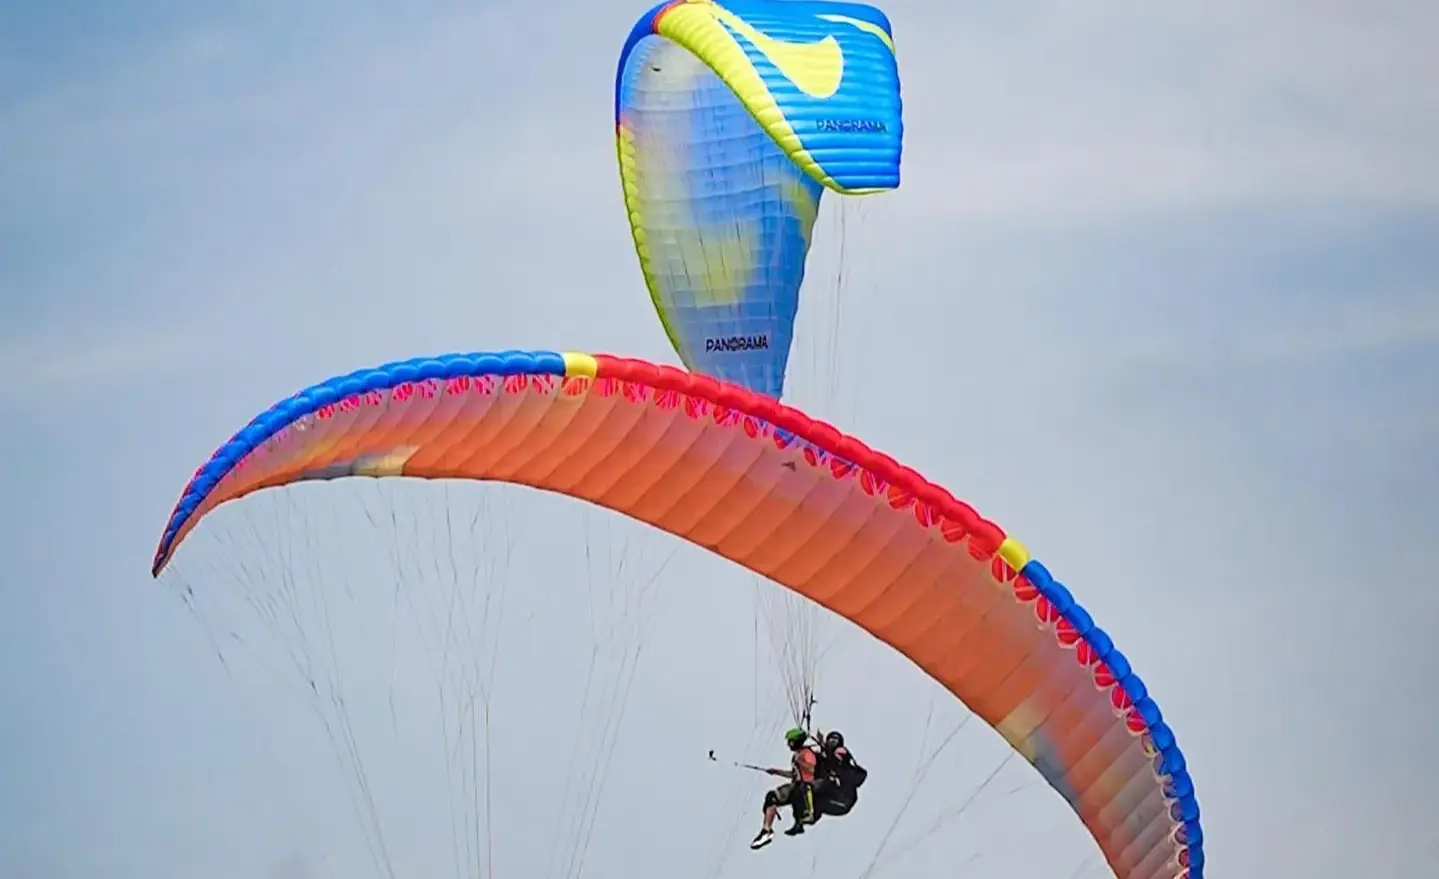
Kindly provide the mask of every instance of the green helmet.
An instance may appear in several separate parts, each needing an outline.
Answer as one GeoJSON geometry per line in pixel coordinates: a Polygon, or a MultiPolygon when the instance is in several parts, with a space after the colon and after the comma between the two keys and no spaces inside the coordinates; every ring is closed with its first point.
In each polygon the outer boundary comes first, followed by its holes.
{"type": "Polygon", "coordinates": [[[785,742],[792,748],[796,748],[802,747],[809,735],[802,729],[796,727],[787,731],[785,735],[785,742]]]}

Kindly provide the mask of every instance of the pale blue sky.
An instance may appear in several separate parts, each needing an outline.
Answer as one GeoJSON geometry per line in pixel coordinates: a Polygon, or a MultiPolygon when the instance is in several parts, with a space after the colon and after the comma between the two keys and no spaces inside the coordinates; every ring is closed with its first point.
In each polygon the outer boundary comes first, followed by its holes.
{"type": "MultiPolygon", "coordinates": [[[[848,210],[838,391],[821,394],[813,313],[795,360],[800,401],[951,489],[1025,541],[1115,635],[1180,735],[1203,804],[1212,876],[1413,876],[1434,862],[1432,742],[1439,509],[1439,115],[1431,62],[1439,11],[1421,2],[1006,3],[1002,9],[927,0],[890,0],[905,83],[907,134],[903,188],[848,210]]],[[[177,491],[214,446],[273,399],[335,373],[417,353],[517,347],[580,348],[672,360],[639,280],[614,171],[611,78],[618,46],[644,3],[558,1],[548,4],[425,2],[365,9],[337,3],[0,3],[0,369],[4,579],[0,583],[0,876],[18,879],[215,879],[346,875],[359,843],[343,788],[309,716],[259,672],[234,687],[170,584],[149,580],[148,557],[177,491]]],[[[842,639],[824,673],[825,720],[842,725],[876,776],[853,816],[755,856],[744,850],[761,786],[700,761],[704,748],[746,751],[755,703],[752,587],[727,565],[682,548],[656,588],[585,871],[592,876],[859,874],[906,795],[931,703],[939,736],[963,716],[901,660],[855,636],[842,639]],[[683,819],[671,784],[724,795],[683,819]]],[[[674,550],[670,540],[551,499],[508,492],[511,604],[494,697],[497,874],[571,874],[550,857],[579,837],[566,827],[565,772],[548,759],[590,746],[572,691],[590,644],[573,579],[623,533],[653,570],[674,550]]],[[[1106,876],[1072,814],[1021,763],[901,862],[902,870],[961,876],[1106,876]]],[[[449,847],[450,832],[426,819],[443,792],[407,775],[409,755],[364,712],[397,848],[449,847]]],[[[1006,753],[991,733],[964,728],[893,836],[902,841],[961,803],[1006,753]]],[[[812,259],[811,282],[832,287],[839,263],[832,199],[812,259]]]]}

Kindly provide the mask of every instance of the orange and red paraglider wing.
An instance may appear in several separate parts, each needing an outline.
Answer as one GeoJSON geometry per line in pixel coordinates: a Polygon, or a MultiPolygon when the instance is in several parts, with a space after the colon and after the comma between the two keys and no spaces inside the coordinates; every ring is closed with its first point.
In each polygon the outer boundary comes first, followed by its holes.
{"type": "Polygon", "coordinates": [[[1199,879],[1204,871],[1199,811],[1183,756],[1147,690],[1109,638],[1049,573],[999,527],[912,470],[771,398],[681,370],[614,357],[509,351],[405,361],[335,379],[292,396],[256,418],[200,468],[177,504],[157,549],[153,569],[158,575],[190,530],[215,506],[266,487],[345,476],[459,478],[517,483],[581,498],[655,525],[750,568],[848,618],[904,654],[994,727],[1063,795],[1093,834],[1120,879],[1199,879]]]}

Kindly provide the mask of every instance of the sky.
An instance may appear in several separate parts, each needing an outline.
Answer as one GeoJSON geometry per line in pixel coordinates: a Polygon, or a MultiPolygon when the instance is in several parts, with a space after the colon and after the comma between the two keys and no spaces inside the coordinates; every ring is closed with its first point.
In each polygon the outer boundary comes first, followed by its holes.
{"type": "MultiPolygon", "coordinates": [[[[1214,876],[1415,876],[1435,859],[1431,634],[1439,624],[1439,203],[1439,104],[1427,55],[1439,35],[1439,7],[1419,2],[889,2],[904,82],[906,137],[902,188],[840,207],[829,197],[810,264],[811,289],[841,296],[805,316],[794,362],[795,400],[947,487],[1023,540],[1110,631],[1155,695],[1190,760],[1214,876]],[[823,320],[844,315],[830,350],[823,320]]],[[[0,3],[0,369],[0,499],[0,875],[17,879],[302,879],[368,870],[346,784],[305,696],[263,664],[221,664],[210,636],[244,628],[243,607],[202,617],[147,573],[151,551],[176,495],[196,466],[254,413],[297,388],[355,368],[430,352],[519,348],[595,350],[675,362],[644,291],[623,213],[614,159],[611,76],[621,41],[645,4],[614,1],[378,4],[0,3]]],[[[845,827],[747,853],[763,782],[703,761],[704,748],[778,761],[782,750],[749,735],[773,722],[754,585],[729,564],[559,499],[483,488],[454,502],[504,512],[504,533],[466,548],[514,582],[494,666],[490,856],[496,875],[857,875],[887,841],[922,837],[891,869],[976,877],[1107,876],[1073,814],[991,733],[967,724],[928,772],[921,804],[902,812],[920,755],[965,716],[905,661],[831,620],[819,711],[845,731],[875,776],[845,827]],[[581,710],[585,664],[634,689],[595,692],[624,713],[612,728],[581,710]],[[598,570],[641,627],[601,624],[580,585],[598,570]],[[600,799],[576,806],[569,757],[612,756],[600,799]],[[644,578],[614,561],[629,546],[644,578]]],[[[451,875],[424,852],[452,845],[436,748],[358,697],[353,708],[403,875],[451,875]]],[[[357,627],[334,658],[357,686],[421,673],[417,657],[380,659],[357,627]]],[[[357,488],[297,497],[312,533],[343,532],[357,488]]],[[[448,496],[399,491],[375,500],[429,522],[448,496]]],[[[354,621],[375,623],[381,608],[353,606],[354,621]]]]}

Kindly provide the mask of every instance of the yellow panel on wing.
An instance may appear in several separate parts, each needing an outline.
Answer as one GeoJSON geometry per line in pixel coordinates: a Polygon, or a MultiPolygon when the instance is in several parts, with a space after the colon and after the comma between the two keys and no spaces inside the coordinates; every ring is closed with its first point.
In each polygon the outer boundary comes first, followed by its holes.
{"type": "Polygon", "coordinates": [[[891,190],[898,186],[903,123],[893,39],[883,16],[871,11],[884,25],[859,17],[866,8],[843,3],[765,3],[688,0],[665,9],[656,22],[655,32],[689,48],[724,81],[777,145],[804,173],[831,190],[848,195],[865,195],[891,190]]]}
{"type": "MultiPolygon", "coordinates": [[[[657,33],[687,48],[708,65],[730,88],[766,131],[797,166],[828,188],[845,192],[805,148],[791,123],[785,116],[763,78],[733,35],[720,22],[726,18],[744,23],[731,13],[709,0],[689,0],[682,4],[668,9],[658,21],[657,33]]],[[[812,88],[823,85],[818,76],[812,81],[805,75],[812,88]]],[[[824,69],[824,63],[816,57],[820,71],[824,69]]]]}

